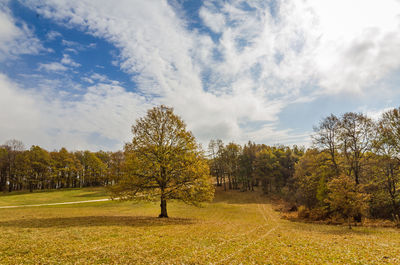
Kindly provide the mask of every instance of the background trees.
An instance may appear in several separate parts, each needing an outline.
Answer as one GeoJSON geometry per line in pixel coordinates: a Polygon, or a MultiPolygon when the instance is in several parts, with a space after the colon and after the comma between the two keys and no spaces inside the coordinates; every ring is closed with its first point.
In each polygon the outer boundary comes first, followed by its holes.
{"type": "Polygon", "coordinates": [[[338,183],[345,185],[349,179],[354,183],[353,194],[367,199],[363,202],[366,207],[365,211],[355,211],[360,215],[355,219],[360,220],[361,214],[371,218],[389,218],[400,213],[400,108],[390,110],[383,113],[379,119],[373,120],[363,114],[351,112],[338,116],[332,114],[324,118],[314,129],[313,146],[307,149],[280,145],[269,146],[252,142],[242,145],[232,142],[225,144],[220,140],[211,140],[208,147],[208,160],[204,155],[181,119],[172,113],[172,109],[164,106],[152,110],[133,127],[134,138],[132,142],[126,145],[124,151],[111,152],[69,151],[64,148],[50,152],[38,146],[33,146],[27,151],[19,140],[9,140],[0,147],[0,191],[49,189],[115,185],[115,194],[123,198],[160,198],[163,210],[161,215],[166,217],[166,200],[171,199],[179,199],[192,203],[209,199],[212,193],[212,185],[206,180],[208,175],[213,175],[216,186],[222,186],[225,191],[229,190],[252,191],[259,189],[266,194],[280,195],[295,206],[303,205],[316,219],[337,216],[342,209],[337,202],[346,194],[343,189],[339,189],[338,183]]]}
{"type": "Polygon", "coordinates": [[[25,150],[22,143],[16,140],[10,140],[0,147],[0,191],[6,191],[27,190],[31,191],[43,189],[74,188],[78,187],[106,185],[110,184],[119,176],[122,162],[124,159],[120,152],[110,153],[112,152],[95,152],[86,151],[70,152],[63,148],[58,151],[54,151],[50,152],[38,146],[32,146],[29,150],[25,150]]]}
{"type": "Polygon", "coordinates": [[[345,161],[344,168],[348,176],[353,176],[356,184],[359,184],[364,164],[366,163],[365,154],[371,150],[373,141],[374,141],[375,125],[372,120],[364,115],[350,112],[351,113],[346,113],[341,117],[339,134],[340,146],[345,161]]]}
{"type": "Polygon", "coordinates": [[[225,145],[219,140],[209,142],[214,148],[210,161],[211,172],[216,178],[218,184],[223,185],[224,179],[228,179],[227,189],[253,190],[256,186],[261,186],[264,193],[271,193],[282,196],[291,203],[299,206],[304,205],[311,218],[320,219],[331,217],[354,218],[360,222],[362,216],[373,218],[389,218],[400,213],[400,108],[387,111],[377,120],[373,120],[364,114],[351,112],[338,116],[332,114],[323,119],[318,125],[314,127],[313,146],[307,150],[298,147],[274,146],[261,145],[250,142],[242,146],[232,143],[225,145]]]}
{"type": "Polygon", "coordinates": [[[8,151],[5,147],[0,146],[0,192],[5,190],[7,186],[8,176],[8,169],[7,165],[8,151]]]}
{"type": "Polygon", "coordinates": [[[32,146],[28,152],[25,152],[26,159],[22,162],[23,164],[27,159],[29,161],[26,165],[27,174],[24,175],[27,180],[29,185],[29,189],[32,193],[34,186],[38,189],[43,189],[45,185],[45,181],[49,178],[50,174],[50,156],[48,152],[38,146],[32,146]]]}
{"type": "MultiPolygon", "coordinates": [[[[374,121],[365,115],[358,113],[346,113],[339,117],[331,115],[322,120],[319,125],[314,128],[315,133],[313,137],[315,150],[307,152],[296,167],[295,179],[299,181],[296,187],[299,194],[307,194],[307,201],[301,195],[298,202],[306,206],[311,210],[323,206],[332,215],[339,211],[344,213],[345,194],[355,202],[363,198],[367,198],[364,202],[367,207],[366,211],[357,210],[356,220],[361,220],[361,214],[370,217],[390,218],[390,216],[397,214],[400,208],[399,192],[400,162],[399,158],[400,121],[399,109],[394,109],[383,113],[379,120],[374,121]],[[328,187],[327,197],[323,200],[319,199],[316,190],[316,182],[323,183],[328,187]],[[349,187],[354,184],[352,191],[345,191],[344,186],[349,187]],[[343,189],[339,189],[339,183],[343,184],[343,189]],[[319,204],[307,203],[314,200],[319,204]],[[349,185],[349,178],[355,183],[349,185]],[[300,185],[308,180],[308,185],[300,185]],[[315,165],[308,167],[310,163],[315,165]]],[[[349,207],[355,204],[347,203],[349,207]]]]}
{"type": "Polygon", "coordinates": [[[8,140],[3,146],[5,156],[3,161],[7,177],[6,176],[9,190],[10,191],[19,186],[17,174],[18,169],[16,165],[17,164],[17,160],[20,160],[19,156],[20,157],[24,149],[22,142],[14,139],[10,140],[8,140]]]}
{"type": "Polygon", "coordinates": [[[331,163],[331,165],[335,171],[336,175],[339,176],[340,172],[338,157],[339,145],[340,122],[339,118],[332,114],[331,115],[322,120],[319,125],[314,128],[315,135],[313,135],[313,144],[318,148],[325,151],[329,156],[328,158],[331,163]]]}
{"type": "Polygon", "coordinates": [[[252,190],[261,185],[265,193],[275,192],[279,193],[292,180],[296,163],[304,151],[296,147],[292,148],[284,146],[272,146],[261,145],[250,142],[242,146],[232,142],[225,146],[221,140],[211,140],[209,145],[210,167],[210,173],[217,179],[217,185],[224,186],[224,190],[230,189],[235,190],[243,190],[241,191],[252,190]]]}
{"type": "Polygon", "coordinates": [[[239,172],[241,179],[242,185],[242,189],[243,191],[247,189],[250,190],[254,190],[254,186],[256,182],[255,165],[257,150],[257,145],[250,141],[245,145],[244,145],[241,153],[239,156],[239,165],[240,169],[239,172]]]}
{"type": "Polygon", "coordinates": [[[328,194],[327,189],[327,182],[336,176],[336,169],[326,162],[331,160],[330,154],[326,152],[321,152],[316,149],[310,149],[305,152],[296,165],[294,176],[294,182],[291,188],[294,192],[295,196],[295,200],[298,204],[306,206],[309,209],[320,207],[322,208],[326,206],[326,199],[328,194]]]}

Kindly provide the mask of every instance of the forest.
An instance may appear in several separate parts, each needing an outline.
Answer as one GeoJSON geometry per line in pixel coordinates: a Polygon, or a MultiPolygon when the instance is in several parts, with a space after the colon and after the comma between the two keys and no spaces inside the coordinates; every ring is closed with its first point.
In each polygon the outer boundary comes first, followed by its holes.
{"type": "Polygon", "coordinates": [[[122,152],[108,152],[100,151],[96,152],[82,151],[70,152],[63,148],[57,151],[48,151],[36,145],[32,146],[29,150],[25,150],[22,142],[17,140],[10,140],[0,147],[0,191],[4,191],[31,190],[29,191],[48,189],[71,188],[95,186],[103,186],[111,184],[121,175],[124,156],[122,152]]]}
{"type": "MultiPolygon", "coordinates": [[[[315,220],[323,220],[329,218],[341,218],[348,221],[361,221],[362,217],[399,220],[400,200],[400,108],[386,111],[377,119],[372,119],[364,114],[351,112],[338,116],[332,114],[324,118],[314,127],[313,142],[309,148],[294,146],[256,144],[250,141],[243,145],[232,142],[225,144],[220,140],[211,140],[205,153],[207,157],[210,175],[214,177],[216,186],[220,186],[224,190],[239,190],[248,193],[260,188],[265,194],[272,194],[285,200],[293,209],[297,209],[300,217],[315,220]]],[[[123,151],[112,152],[68,151],[64,148],[51,152],[34,145],[27,151],[19,140],[9,140],[0,147],[0,191],[36,190],[99,186],[112,186],[118,183],[130,169],[129,143],[123,151]]]]}
{"type": "Polygon", "coordinates": [[[400,196],[400,109],[393,109],[383,113],[377,121],[363,114],[350,112],[339,116],[331,115],[322,119],[318,125],[314,127],[313,146],[307,149],[295,147],[257,145],[251,142],[243,146],[232,143],[225,145],[219,140],[210,142],[209,148],[211,173],[215,176],[217,184],[229,189],[251,190],[256,186],[261,186],[265,193],[275,193],[291,204],[293,209],[298,208],[300,217],[316,220],[323,220],[329,218],[340,218],[350,221],[361,221],[361,217],[394,219],[399,224],[400,196]]]}

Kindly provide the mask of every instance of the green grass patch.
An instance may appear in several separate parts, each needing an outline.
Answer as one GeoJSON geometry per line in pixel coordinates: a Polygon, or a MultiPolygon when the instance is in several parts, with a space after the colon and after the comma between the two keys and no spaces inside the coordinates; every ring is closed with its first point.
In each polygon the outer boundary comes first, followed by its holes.
{"type": "MultiPolygon", "coordinates": [[[[280,218],[279,213],[274,211],[268,199],[255,192],[226,192],[218,191],[214,202],[198,208],[177,202],[168,203],[168,212],[171,218],[165,219],[156,218],[159,212],[159,203],[103,202],[74,205],[7,209],[0,209],[0,264],[211,264],[400,264],[400,231],[392,228],[375,228],[355,227],[351,230],[344,226],[332,226],[291,222],[280,218]]],[[[63,199],[69,200],[90,191],[84,190],[78,191],[62,191],[63,195],[48,194],[52,202],[63,199]]],[[[14,201],[22,203],[22,198],[14,201]]],[[[7,197],[3,195],[0,200],[7,197]]]]}
{"type": "Polygon", "coordinates": [[[36,191],[31,193],[27,192],[22,192],[0,193],[0,206],[21,205],[26,205],[41,204],[50,203],[69,202],[91,200],[106,198],[108,198],[107,193],[104,188],[98,187],[92,187],[94,188],[72,189],[54,190],[40,191],[36,191]]]}

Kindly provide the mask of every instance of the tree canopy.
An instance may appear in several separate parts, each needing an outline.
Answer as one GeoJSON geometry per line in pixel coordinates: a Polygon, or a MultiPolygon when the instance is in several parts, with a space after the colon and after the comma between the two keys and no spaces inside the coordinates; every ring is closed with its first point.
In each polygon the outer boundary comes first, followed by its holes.
{"type": "Polygon", "coordinates": [[[131,143],[126,144],[125,149],[126,160],[124,173],[115,185],[110,188],[114,196],[119,198],[132,200],[141,199],[160,200],[161,213],[158,217],[168,217],[167,210],[167,200],[176,199],[195,205],[201,202],[209,201],[213,198],[214,190],[207,161],[204,156],[192,133],[186,129],[186,125],[181,118],[173,113],[173,109],[162,105],[149,110],[146,116],[138,119],[132,127],[133,138],[131,143]]]}

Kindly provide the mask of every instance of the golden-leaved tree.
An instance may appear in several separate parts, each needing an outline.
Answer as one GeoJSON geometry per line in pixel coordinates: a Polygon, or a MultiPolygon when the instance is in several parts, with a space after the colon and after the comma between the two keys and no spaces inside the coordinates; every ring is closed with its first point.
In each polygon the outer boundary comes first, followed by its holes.
{"type": "Polygon", "coordinates": [[[147,115],[138,119],[132,127],[133,141],[125,145],[125,157],[124,172],[116,185],[111,187],[112,196],[125,200],[139,200],[144,199],[161,201],[161,212],[159,218],[168,217],[167,210],[167,201],[173,199],[196,205],[202,202],[211,200],[214,195],[214,189],[209,172],[208,164],[192,133],[186,129],[186,125],[180,117],[174,114],[172,108],[161,105],[148,110],[147,115]]]}
{"type": "Polygon", "coordinates": [[[368,210],[368,203],[370,196],[362,191],[361,185],[356,183],[353,179],[346,175],[342,175],[338,177],[331,180],[328,184],[328,188],[330,192],[326,201],[329,205],[331,210],[344,217],[347,218],[349,227],[351,230],[351,218],[355,218],[358,216],[360,216],[368,210]]]}

